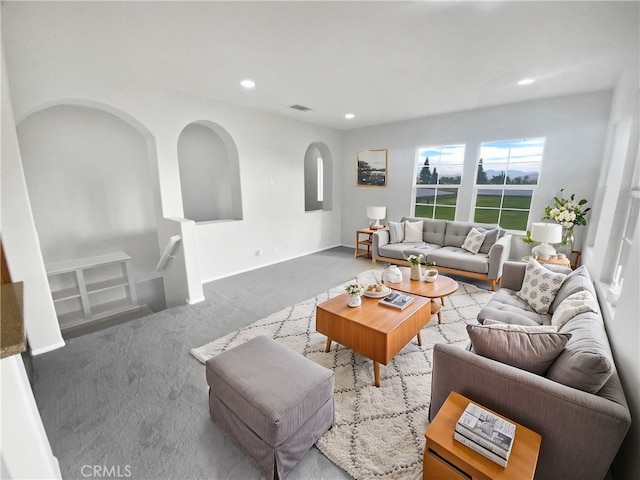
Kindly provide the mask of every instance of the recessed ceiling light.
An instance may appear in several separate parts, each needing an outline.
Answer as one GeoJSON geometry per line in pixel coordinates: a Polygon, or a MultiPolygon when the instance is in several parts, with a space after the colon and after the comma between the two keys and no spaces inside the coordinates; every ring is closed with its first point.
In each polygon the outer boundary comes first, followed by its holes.
{"type": "Polygon", "coordinates": [[[535,79],[531,78],[527,78],[520,80],[518,83],[518,85],[525,86],[525,85],[529,85],[535,82],[535,79]]]}
{"type": "Polygon", "coordinates": [[[354,118],[356,116],[352,113],[349,113],[345,114],[345,119],[349,119],[349,120],[354,118]]]}
{"type": "Polygon", "coordinates": [[[249,79],[245,79],[240,82],[240,84],[243,88],[247,89],[251,89],[255,88],[255,83],[254,81],[249,79]]]}

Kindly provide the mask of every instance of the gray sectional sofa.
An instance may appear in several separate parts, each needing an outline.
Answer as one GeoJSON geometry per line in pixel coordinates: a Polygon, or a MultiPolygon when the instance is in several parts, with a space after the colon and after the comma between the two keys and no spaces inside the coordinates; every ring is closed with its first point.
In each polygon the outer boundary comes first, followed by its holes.
{"type": "Polygon", "coordinates": [[[507,261],[504,266],[501,288],[478,315],[479,324],[466,326],[472,341],[467,349],[445,344],[436,344],[434,348],[430,419],[434,418],[451,391],[455,391],[539,433],[543,437],[535,479],[603,479],[606,474],[629,428],[631,421],[630,413],[612,356],[603,320],[597,301],[584,300],[597,297],[587,269],[583,266],[574,271],[560,268],[547,268],[568,275],[561,278],[558,292],[548,299],[548,313],[540,313],[516,293],[522,290],[527,264],[507,261]],[[560,348],[537,373],[532,373],[542,354],[538,350],[528,359],[524,358],[525,344],[535,344],[537,335],[543,336],[540,351],[552,337],[562,340],[560,348]],[[479,354],[476,347],[484,347],[475,333],[479,330],[494,337],[489,349],[479,354]],[[508,333],[519,329],[529,333],[508,333]]]}
{"type": "Polygon", "coordinates": [[[390,229],[394,227],[393,222],[389,222],[389,228],[374,232],[372,242],[372,258],[373,268],[376,268],[376,262],[380,261],[409,266],[407,257],[412,254],[425,256],[426,261],[435,262],[438,270],[444,273],[451,273],[488,281],[494,292],[501,277],[503,263],[509,259],[511,244],[511,235],[494,225],[412,217],[403,217],[399,223],[410,222],[422,222],[422,241],[405,241],[401,235],[394,240],[390,229]],[[478,253],[473,253],[461,247],[472,227],[475,227],[487,235],[478,253]]]}

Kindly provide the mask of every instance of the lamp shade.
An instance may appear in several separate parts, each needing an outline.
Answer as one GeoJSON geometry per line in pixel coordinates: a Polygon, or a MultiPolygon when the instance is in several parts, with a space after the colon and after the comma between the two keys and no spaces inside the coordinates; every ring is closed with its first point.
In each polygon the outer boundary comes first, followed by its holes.
{"type": "Polygon", "coordinates": [[[370,219],[375,220],[374,224],[369,227],[375,229],[382,228],[379,221],[384,218],[385,218],[386,214],[386,207],[374,206],[367,206],[367,217],[370,219]]]}
{"type": "Polygon", "coordinates": [[[560,224],[546,223],[533,223],[531,229],[531,238],[535,241],[549,244],[558,243],[562,240],[562,227],[560,224]]]}
{"type": "Polygon", "coordinates": [[[385,218],[386,214],[386,207],[374,206],[368,206],[367,209],[367,216],[369,219],[373,219],[378,220],[385,218]]]}

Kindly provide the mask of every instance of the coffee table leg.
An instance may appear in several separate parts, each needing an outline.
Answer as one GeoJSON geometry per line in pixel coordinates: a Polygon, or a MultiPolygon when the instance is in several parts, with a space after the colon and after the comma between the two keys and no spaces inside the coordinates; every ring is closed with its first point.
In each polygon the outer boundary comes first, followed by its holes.
{"type": "Polygon", "coordinates": [[[376,387],[380,387],[380,382],[379,363],[376,361],[373,362],[374,376],[374,382],[376,387]]]}
{"type": "Polygon", "coordinates": [[[440,297],[442,307],[443,306],[445,306],[445,297],[440,297]]]}
{"type": "Polygon", "coordinates": [[[420,331],[419,333],[418,331],[416,338],[417,336],[417,342],[419,346],[422,346],[421,335],[420,331]]]}
{"type": "Polygon", "coordinates": [[[330,350],[332,341],[331,338],[327,337],[326,348],[325,347],[325,352],[329,352],[330,350]]]}

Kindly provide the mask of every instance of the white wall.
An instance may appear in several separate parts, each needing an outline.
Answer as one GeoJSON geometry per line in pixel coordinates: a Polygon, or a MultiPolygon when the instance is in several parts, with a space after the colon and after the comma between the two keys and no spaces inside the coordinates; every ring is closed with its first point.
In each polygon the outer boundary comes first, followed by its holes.
{"type": "MultiPolygon", "coordinates": [[[[593,202],[604,146],[611,103],[611,92],[598,92],[508,105],[424,118],[350,131],[345,138],[345,158],[343,175],[346,180],[343,203],[350,206],[344,210],[342,225],[342,243],[353,246],[353,231],[367,225],[366,205],[387,205],[387,219],[398,220],[403,216],[412,215],[414,172],[417,147],[452,144],[466,144],[463,178],[459,193],[456,220],[468,221],[473,219],[472,203],[476,161],[481,143],[486,141],[546,137],[546,143],[540,179],[532,200],[530,221],[539,221],[544,213],[544,206],[551,204],[553,197],[562,189],[593,202]],[[361,149],[388,148],[388,188],[355,187],[356,152],[361,149]]],[[[519,258],[529,253],[530,248],[514,238],[511,258],[519,258]]],[[[577,248],[586,232],[576,229],[577,248]]]]}
{"type": "Polygon", "coordinates": [[[197,124],[190,124],[184,129],[179,138],[178,145],[178,156],[182,194],[185,217],[197,222],[230,219],[235,219],[234,215],[232,189],[240,187],[232,181],[232,161],[237,161],[237,158],[231,159],[221,138],[210,128],[197,124]]]}
{"type": "Polygon", "coordinates": [[[630,200],[631,188],[640,188],[640,111],[639,71],[637,65],[629,65],[615,92],[609,126],[608,142],[598,180],[597,190],[599,198],[591,218],[584,256],[584,261],[594,277],[613,353],[634,421],[615,462],[613,471],[615,478],[639,478],[640,466],[637,459],[637,453],[640,449],[640,359],[640,328],[639,324],[640,300],[640,220],[636,226],[629,262],[626,266],[622,291],[615,307],[607,302],[607,292],[623,227],[623,222],[630,200]]]}
{"type": "Polygon", "coordinates": [[[25,327],[29,343],[34,354],[41,353],[64,346],[50,292],[40,248],[40,244],[31,209],[15,128],[8,78],[3,55],[2,60],[2,118],[1,195],[2,223],[0,230],[8,266],[13,281],[24,281],[24,311],[25,327]]]}

